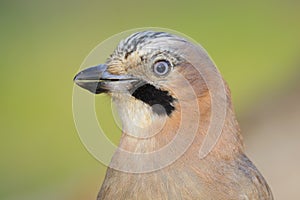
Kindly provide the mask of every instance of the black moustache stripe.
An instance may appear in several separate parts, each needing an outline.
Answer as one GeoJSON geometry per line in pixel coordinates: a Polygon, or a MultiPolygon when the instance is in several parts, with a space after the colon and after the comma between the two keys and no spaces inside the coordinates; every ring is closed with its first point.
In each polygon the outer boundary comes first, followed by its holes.
{"type": "Polygon", "coordinates": [[[157,88],[150,84],[144,84],[136,89],[131,95],[137,99],[138,99],[151,106],[153,111],[159,115],[162,115],[167,114],[169,117],[171,114],[175,109],[173,105],[173,103],[176,99],[166,91],[161,90],[157,88]]]}

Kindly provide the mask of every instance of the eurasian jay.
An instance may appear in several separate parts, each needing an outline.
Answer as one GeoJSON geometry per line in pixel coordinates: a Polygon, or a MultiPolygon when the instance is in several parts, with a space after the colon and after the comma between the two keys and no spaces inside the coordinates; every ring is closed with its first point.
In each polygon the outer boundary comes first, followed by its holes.
{"type": "Polygon", "coordinates": [[[242,140],[231,102],[230,92],[215,65],[202,47],[184,38],[164,32],[145,31],[136,33],[121,41],[115,50],[104,64],[86,69],[78,73],[74,79],[75,83],[81,87],[95,94],[106,93],[110,95],[115,104],[122,123],[122,135],[119,146],[113,157],[97,199],[119,200],[130,199],[144,200],[151,199],[237,200],[273,200],[271,190],[262,175],[244,153],[242,140]]]}

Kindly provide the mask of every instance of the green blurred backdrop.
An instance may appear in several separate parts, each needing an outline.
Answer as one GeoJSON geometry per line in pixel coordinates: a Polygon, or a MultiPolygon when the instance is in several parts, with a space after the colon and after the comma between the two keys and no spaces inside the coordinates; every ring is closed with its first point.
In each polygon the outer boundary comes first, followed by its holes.
{"type": "MultiPolygon", "coordinates": [[[[0,89],[1,93],[0,104],[0,130],[1,136],[0,153],[1,157],[0,174],[0,200],[27,199],[95,199],[106,169],[89,154],[81,143],[76,131],[72,115],[72,98],[73,78],[87,54],[99,43],[112,35],[128,29],[153,26],[174,29],[193,38],[204,46],[216,63],[231,88],[234,104],[237,112],[240,116],[264,94],[271,90],[279,90],[289,83],[291,75],[295,72],[300,52],[300,1],[261,1],[257,0],[249,1],[153,1],[75,1],[0,0],[0,7],[0,89]]],[[[104,113],[110,114],[109,108],[102,108],[104,113]]],[[[107,120],[106,127],[111,126],[114,122],[107,120]]],[[[102,95],[96,99],[103,99],[102,95]]]]}

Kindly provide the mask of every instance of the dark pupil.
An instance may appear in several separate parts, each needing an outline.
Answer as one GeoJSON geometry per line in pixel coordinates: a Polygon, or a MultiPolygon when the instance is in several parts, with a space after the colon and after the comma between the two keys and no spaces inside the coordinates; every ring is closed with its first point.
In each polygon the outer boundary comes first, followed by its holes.
{"type": "Polygon", "coordinates": [[[156,68],[157,73],[161,74],[165,73],[166,69],[166,67],[165,63],[159,63],[156,68]]]}

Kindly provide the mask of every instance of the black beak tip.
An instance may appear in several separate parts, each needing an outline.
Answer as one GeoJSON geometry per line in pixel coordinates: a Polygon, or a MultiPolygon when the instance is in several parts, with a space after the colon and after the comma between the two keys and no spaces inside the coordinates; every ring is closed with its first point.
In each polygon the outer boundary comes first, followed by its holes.
{"type": "Polygon", "coordinates": [[[74,77],[73,80],[74,84],[75,82],[77,85],[80,80],[84,80],[82,77],[83,72],[82,71],[78,72],[74,77]]]}
{"type": "Polygon", "coordinates": [[[75,75],[73,79],[73,83],[74,81],[76,84],[77,75],[75,75]]]}
{"type": "Polygon", "coordinates": [[[81,71],[74,76],[73,81],[75,84],[84,89],[89,91],[90,92],[94,94],[99,94],[105,92],[107,92],[107,90],[102,88],[100,82],[96,81],[85,82],[90,79],[86,78],[85,73],[82,71],[81,71]]]}

